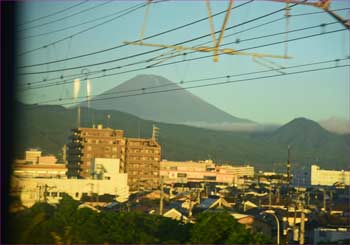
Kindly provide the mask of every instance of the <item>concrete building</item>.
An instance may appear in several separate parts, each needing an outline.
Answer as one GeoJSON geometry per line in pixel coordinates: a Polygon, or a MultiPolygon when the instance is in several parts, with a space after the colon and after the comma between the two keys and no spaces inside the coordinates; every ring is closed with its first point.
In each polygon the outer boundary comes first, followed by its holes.
{"type": "Polygon", "coordinates": [[[161,148],[159,144],[155,140],[151,139],[131,138],[127,138],[126,141],[125,160],[126,158],[126,171],[128,174],[129,182],[128,182],[131,190],[145,190],[154,189],[158,188],[159,184],[159,172],[160,168],[161,148]]]}
{"type": "Polygon", "coordinates": [[[349,186],[350,184],[350,171],[346,171],[342,170],[341,171],[333,170],[326,170],[320,169],[320,167],[316,165],[312,165],[311,168],[311,185],[331,186],[337,183],[339,184],[340,183],[349,186]]]}
{"type": "Polygon", "coordinates": [[[341,242],[337,244],[348,244],[350,240],[350,229],[348,228],[315,228],[313,232],[313,244],[328,243],[341,242]]]}
{"type": "Polygon", "coordinates": [[[122,202],[128,200],[129,188],[127,184],[127,173],[120,173],[120,163],[119,159],[106,159],[98,158],[91,161],[93,162],[91,172],[96,173],[93,179],[70,179],[48,178],[22,178],[17,176],[13,176],[11,185],[13,190],[18,194],[24,206],[29,207],[33,205],[37,202],[46,202],[52,204],[58,203],[64,193],[68,194],[74,199],[79,200],[83,197],[91,197],[92,200],[95,195],[102,195],[106,194],[111,195],[115,195],[117,201],[122,202]]]}
{"type": "Polygon", "coordinates": [[[14,167],[13,171],[13,175],[18,177],[21,178],[58,178],[65,179],[67,178],[66,174],[67,170],[67,167],[63,164],[16,164],[14,167]]]}
{"type": "Polygon", "coordinates": [[[31,149],[25,152],[25,159],[18,159],[14,161],[13,175],[22,178],[67,178],[66,174],[67,172],[67,167],[63,164],[57,164],[57,158],[52,155],[46,156],[42,156],[40,151],[31,149]]]}
{"type": "Polygon", "coordinates": [[[164,183],[176,183],[199,182],[214,182],[230,184],[238,184],[243,176],[254,177],[254,167],[250,166],[242,166],[220,165],[216,165],[210,160],[196,162],[192,161],[181,162],[171,161],[161,161],[160,166],[160,175],[164,177],[164,183]]]}
{"type": "Polygon", "coordinates": [[[40,150],[34,149],[29,149],[25,151],[25,159],[23,159],[27,162],[32,162],[33,164],[37,164],[39,160],[39,156],[40,158],[42,153],[40,150]]]}
{"type": "Polygon", "coordinates": [[[101,124],[96,128],[78,128],[72,129],[73,133],[70,137],[71,141],[68,145],[67,159],[68,161],[68,173],[67,171],[68,178],[91,178],[91,162],[93,158],[109,158],[120,159],[120,167],[122,172],[124,172],[125,156],[125,145],[124,130],[115,130],[108,128],[103,128],[101,124]]]}
{"type": "Polygon", "coordinates": [[[91,172],[92,158],[116,158],[120,159],[120,171],[128,174],[128,182],[130,190],[153,189],[158,187],[159,183],[159,166],[161,154],[161,148],[155,139],[129,138],[124,137],[124,131],[105,128],[100,125],[96,128],[79,128],[73,129],[73,133],[71,137],[71,142],[68,146],[68,178],[82,178],[89,179],[93,178],[93,173],[91,172]]]}

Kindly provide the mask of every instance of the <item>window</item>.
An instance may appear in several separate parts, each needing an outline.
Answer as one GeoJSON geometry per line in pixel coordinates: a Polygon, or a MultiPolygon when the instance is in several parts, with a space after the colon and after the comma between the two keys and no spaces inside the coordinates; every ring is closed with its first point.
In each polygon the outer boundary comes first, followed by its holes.
{"type": "Polygon", "coordinates": [[[177,177],[183,178],[188,176],[187,175],[186,173],[185,173],[177,173],[177,177]]]}
{"type": "Polygon", "coordinates": [[[204,176],[204,179],[207,180],[216,180],[216,176],[204,176]]]}
{"type": "Polygon", "coordinates": [[[79,196],[79,192],[76,192],[75,195],[76,198],[80,197],[79,196]]]}
{"type": "Polygon", "coordinates": [[[57,197],[57,192],[51,192],[51,196],[53,197],[57,197]]]}

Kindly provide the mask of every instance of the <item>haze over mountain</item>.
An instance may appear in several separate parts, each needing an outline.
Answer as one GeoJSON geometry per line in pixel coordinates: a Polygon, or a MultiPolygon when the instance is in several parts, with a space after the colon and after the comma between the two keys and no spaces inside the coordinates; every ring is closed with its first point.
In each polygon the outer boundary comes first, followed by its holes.
{"type": "MultiPolygon", "coordinates": [[[[284,169],[287,157],[287,146],[291,144],[292,152],[291,157],[294,167],[298,164],[304,166],[317,162],[321,167],[333,169],[349,168],[349,154],[350,144],[349,135],[341,135],[329,132],[313,121],[303,118],[298,118],[271,132],[242,132],[220,131],[174,124],[156,123],[160,130],[159,141],[162,147],[162,158],[170,160],[202,160],[210,158],[219,163],[251,164],[262,169],[284,169]]],[[[72,108],[68,109],[60,106],[51,106],[25,105],[17,103],[17,114],[14,136],[16,140],[15,151],[16,155],[20,155],[28,147],[40,147],[47,153],[58,154],[64,144],[69,142],[68,138],[71,133],[71,128],[76,127],[77,111],[72,108]]],[[[106,115],[110,113],[111,117],[109,123],[110,127],[124,130],[127,137],[151,137],[153,121],[144,120],[123,112],[108,110],[92,110],[88,112],[86,108],[81,109],[82,126],[91,127],[91,115],[93,115],[95,124],[102,123],[106,126],[106,115]]]]}
{"type": "MultiPolygon", "coordinates": [[[[215,128],[245,130],[254,130],[258,124],[251,121],[233,116],[214,106],[208,103],[202,99],[183,89],[178,85],[170,81],[163,77],[154,75],[139,75],[95,97],[96,100],[91,101],[91,107],[95,109],[104,110],[116,110],[132,114],[144,119],[168,123],[183,124],[208,128],[215,128]],[[175,88],[178,91],[164,92],[158,92],[175,88]],[[102,100],[109,97],[120,97],[106,100],[102,100]],[[142,95],[132,96],[143,93],[152,93],[142,95]]],[[[82,106],[87,106],[87,102],[83,102],[82,106]]]]}
{"type": "Polygon", "coordinates": [[[341,134],[350,133],[350,121],[342,118],[332,117],[330,117],[330,118],[322,120],[319,121],[319,124],[326,129],[332,132],[335,132],[341,134]]]}

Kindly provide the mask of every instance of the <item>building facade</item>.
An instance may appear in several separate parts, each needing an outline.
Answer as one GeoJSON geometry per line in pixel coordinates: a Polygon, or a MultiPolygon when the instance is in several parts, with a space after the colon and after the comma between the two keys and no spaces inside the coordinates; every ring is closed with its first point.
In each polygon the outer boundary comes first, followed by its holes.
{"type": "Polygon", "coordinates": [[[254,167],[250,166],[243,166],[221,165],[216,165],[210,160],[196,162],[192,161],[181,162],[173,161],[161,161],[160,166],[160,175],[163,176],[165,183],[175,183],[198,182],[213,182],[229,184],[239,184],[241,178],[246,177],[254,177],[254,167]]]}
{"type": "Polygon", "coordinates": [[[67,179],[67,167],[63,164],[16,164],[14,167],[13,171],[13,175],[14,175],[21,178],[54,178],[67,179]]]}
{"type": "Polygon", "coordinates": [[[19,196],[23,205],[29,208],[37,202],[44,202],[52,204],[58,203],[64,193],[69,194],[74,200],[79,200],[83,197],[89,197],[93,198],[94,196],[107,194],[110,195],[114,195],[116,200],[122,202],[126,201],[129,195],[129,191],[127,173],[120,173],[120,163],[119,159],[114,159],[98,158],[92,160],[91,172],[97,173],[96,174],[93,179],[71,179],[26,177],[26,178],[13,175],[11,184],[13,193],[19,195],[19,196]]]}
{"type": "Polygon", "coordinates": [[[159,184],[159,173],[160,167],[161,149],[159,144],[155,140],[151,139],[131,138],[127,138],[126,141],[125,160],[126,158],[126,171],[129,177],[129,185],[131,190],[136,190],[153,189],[158,188],[159,184]]]}
{"type": "Polygon", "coordinates": [[[124,131],[105,128],[100,125],[96,128],[80,128],[72,129],[73,133],[70,138],[72,140],[68,146],[68,178],[80,178],[89,179],[93,178],[93,173],[91,169],[93,158],[109,158],[120,159],[120,171],[124,173],[128,173],[128,183],[131,190],[154,189],[158,187],[159,183],[159,167],[161,155],[161,148],[155,139],[129,138],[124,137],[124,131]]]}
{"type": "Polygon", "coordinates": [[[91,162],[93,158],[109,158],[120,159],[120,167],[122,172],[124,172],[125,156],[125,145],[124,130],[115,130],[108,128],[103,128],[100,125],[96,128],[78,128],[72,129],[72,134],[70,137],[71,141],[68,145],[68,152],[67,156],[68,166],[68,173],[67,171],[68,178],[91,178],[91,162]]]}
{"type": "Polygon", "coordinates": [[[345,171],[343,170],[339,171],[335,170],[326,170],[320,169],[320,167],[316,165],[312,165],[311,168],[311,185],[331,186],[337,183],[340,183],[349,186],[350,184],[350,171],[345,171]]]}

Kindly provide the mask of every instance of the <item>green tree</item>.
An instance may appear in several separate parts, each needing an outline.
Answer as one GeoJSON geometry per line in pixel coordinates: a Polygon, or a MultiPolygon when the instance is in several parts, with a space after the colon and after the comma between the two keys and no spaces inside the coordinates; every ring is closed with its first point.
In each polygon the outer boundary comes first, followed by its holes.
{"type": "Polygon", "coordinates": [[[199,244],[255,244],[269,242],[260,234],[254,234],[249,230],[246,229],[243,225],[238,223],[231,215],[226,212],[206,212],[199,215],[197,221],[192,228],[190,234],[190,243],[199,244]]]}

